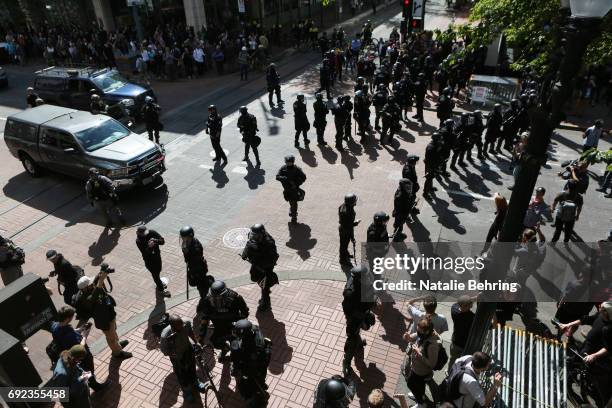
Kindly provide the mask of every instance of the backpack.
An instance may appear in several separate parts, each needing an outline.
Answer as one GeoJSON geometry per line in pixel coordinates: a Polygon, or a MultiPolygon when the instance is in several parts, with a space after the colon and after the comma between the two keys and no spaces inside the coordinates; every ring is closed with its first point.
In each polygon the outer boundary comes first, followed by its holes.
{"type": "MultiPolygon", "coordinates": [[[[449,359],[449,357],[445,349],[441,343],[437,342],[435,343],[439,348],[438,352],[437,359],[433,367],[433,371],[438,371],[442,369],[447,363],[449,359]]],[[[426,358],[427,356],[427,351],[429,344],[427,344],[427,345],[424,349],[424,354],[426,358]]]]}
{"type": "Polygon", "coordinates": [[[462,396],[459,390],[460,385],[464,374],[468,374],[474,378],[471,373],[467,373],[466,367],[468,360],[459,363],[455,363],[450,369],[448,376],[443,380],[439,387],[439,395],[438,397],[440,402],[447,402],[451,403],[462,396]]]}
{"type": "Polygon", "coordinates": [[[48,357],[50,358],[51,362],[51,370],[53,371],[58,360],[59,360],[60,356],[62,350],[60,350],[59,345],[53,340],[47,345],[45,350],[48,357]]]}
{"type": "Polygon", "coordinates": [[[566,200],[561,203],[558,212],[558,216],[562,222],[571,222],[575,221],[577,212],[577,204],[570,200],[566,200]]]}

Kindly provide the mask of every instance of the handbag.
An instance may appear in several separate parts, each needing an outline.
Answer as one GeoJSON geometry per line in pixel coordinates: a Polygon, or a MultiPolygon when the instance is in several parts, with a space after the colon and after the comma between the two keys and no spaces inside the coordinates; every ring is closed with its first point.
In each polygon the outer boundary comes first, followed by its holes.
{"type": "Polygon", "coordinates": [[[258,136],[256,135],[252,137],[251,146],[252,146],[256,148],[260,145],[261,142],[261,138],[258,136]]]}

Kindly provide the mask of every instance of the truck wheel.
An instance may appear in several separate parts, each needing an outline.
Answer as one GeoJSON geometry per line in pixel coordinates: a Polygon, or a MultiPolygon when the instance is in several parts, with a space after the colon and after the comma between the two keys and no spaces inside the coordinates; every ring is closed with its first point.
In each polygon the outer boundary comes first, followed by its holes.
{"type": "Polygon", "coordinates": [[[42,175],[41,167],[37,164],[35,162],[30,156],[24,153],[21,156],[22,165],[28,174],[33,177],[38,177],[42,175]]]}

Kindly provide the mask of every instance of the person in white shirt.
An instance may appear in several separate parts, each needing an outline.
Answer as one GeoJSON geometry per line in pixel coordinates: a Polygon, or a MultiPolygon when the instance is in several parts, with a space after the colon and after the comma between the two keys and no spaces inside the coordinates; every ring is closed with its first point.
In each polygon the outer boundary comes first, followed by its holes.
{"type": "Polygon", "coordinates": [[[201,76],[203,74],[205,67],[205,53],[203,49],[201,44],[200,44],[194,49],[193,54],[193,59],[196,65],[197,71],[198,76],[201,76]]]}
{"type": "Polygon", "coordinates": [[[408,302],[408,309],[409,319],[412,318],[412,324],[410,330],[405,335],[407,341],[414,341],[416,338],[416,328],[418,323],[423,317],[427,317],[431,319],[436,333],[439,335],[448,330],[448,324],[447,319],[443,315],[436,313],[437,304],[436,297],[429,295],[410,299],[408,302]],[[421,300],[423,303],[423,310],[413,305],[421,300]],[[409,337],[412,340],[408,340],[409,337]]]}
{"type": "Polygon", "coordinates": [[[603,130],[603,120],[599,119],[594,122],[594,125],[586,129],[583,135],[583,152],[588,150],[592,148],[597,148],[598,146],[599,140],[602,134],[603,130]]]}
{"type": "Polygon", "coordinates": [[[476,352],[472,355],[464,356],[456,360],[450,375],[452,375],[453,369],[461,367],[464,372],[461,378],[458,390],[461,396],[453,401],[454,406],[458,408],[472,408],[477,403],[482,407],[488,407],[494,399],[498,389],[501,384],[502,376],[500,373],[496,373],[494,378],[493,385],[485,396],[478,379],[480,375],[488,370],[491,363],[491,357],[482,352],[476,352]]]}

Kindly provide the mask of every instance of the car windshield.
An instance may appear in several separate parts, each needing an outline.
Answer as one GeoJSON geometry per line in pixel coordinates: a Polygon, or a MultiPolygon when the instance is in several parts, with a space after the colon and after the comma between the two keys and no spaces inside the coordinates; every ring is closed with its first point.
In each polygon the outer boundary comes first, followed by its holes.
{"type": "Polygon", "coordinates": [[[115,72],[111,72],[110,74],[93,77],[92,80],[96,86],[106,93],[111,92],[121,87],[127,83],[127,80],[122,77],[119,73],[115,72]]]}
{"type": "Polygon", "coordinates": [[[130,131],[114,119],[108,118],[95,126],[76,133],[75,135],[77,139],[86,151],[91,152],[109,145],[129,135],[130,131]]]}

